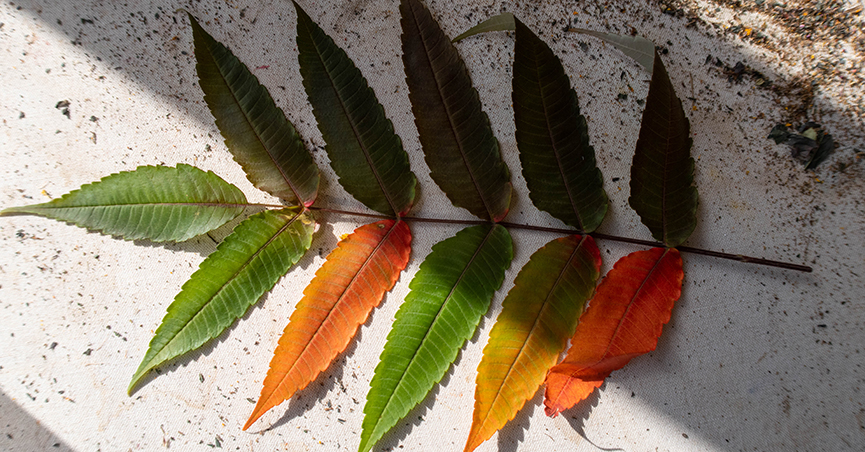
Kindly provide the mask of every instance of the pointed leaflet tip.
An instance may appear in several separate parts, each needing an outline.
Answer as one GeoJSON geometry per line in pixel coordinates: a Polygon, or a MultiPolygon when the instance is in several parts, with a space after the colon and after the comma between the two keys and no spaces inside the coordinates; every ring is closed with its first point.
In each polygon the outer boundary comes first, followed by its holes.
{"type": "Polygon", "coordinates": [[[600,386],[610,373],[623,367],[633,358],[655,349],[664,324],[669,321],[674,303],[680,297],[683,278],[682,261],[677,249],[654,248],[650,250],[634,252],[620,259],[602,281],[579,322],[571,341],[571,347],[563,362],[553,367],[548,376],[544,403],[547,416],[554,416],[589,396],[594,389],[600,386]]]}
{"type": "Polygon", "coordinates": [[[568,340],[573,333],[585,302],[592,294],[599,275],[601,260],[600,253],[591,237],[574,235],[551,241],[533,254],[515,279],[513,287],[503,302],[503,307],[490,334],[477,374],[473,420],[465,451],[470,452],[489,438],[515,416],[525,403],[533,397],[544,380],[548,370],[555,365],[568,340]]]}
{"type": "Polygon", "coordinates": [[[309,206],[315,201],[319,183],[319,171],[294,127],[276,105],[269,93],[243,63],[232,54],[229,49],[212,38],[190,13],[189,18],[193,31],[197,72],[206,103],[213,116],[227,147],[246,173],[247,177],[256,187],[282,199],[309,206]]]}
{"type": "Polygon", "coordinates": [[[639,64],[649,73],[653,73],[653,69],[655,54],[655,47],[653,42],[640,36],[626,36],[578,28],[572,28],[571,31],[596,37],[613,45],[628,56],[635,60],[639,64]]]}
{"type": "Polygon", "coordinates": [[[465,32],[452,39],[453,44],[457,42],[480,33],[498,31],[513,31],[515,28],[515,23],[516,19],[512,13],[506,12],[490,18],[471,28],[465,32]]]}
{"type": "Polygon", "coordinates": [[[310,246],[314,226],[312,218],[297,207],[278,210],[269,210],[252,216],[241,222],[227,238],[201,264],[198,269],[182,287],[180,293],[175,297],[155,334],[141,363],[132,378],[128,390],[130,394],[138,382],[154,367],[197,348],[220,334],[239,318],[275,284],[302,256],[310,246]]]}
{"type": "Polygon", "coordinates": [[[417,181],[410,168],[408,157],[383,108],[360,71],[346,54],[303,10],[298,4],[294,3],[297,14],[297,33],[298,59],[304,87],[310,102],[332,166],[339,178],[339,183],[355,198],[371,209],[387,215],[401,216],[409,212],[414,202],[417,181]]]}
{"type": "Polygon", "coordinates": [[[411,290],[397,313],[367,395],[359,451],[367,452],[414,407],[421,402],[449,369],[461,347],[474,333],[481,318],[488,310],[493,294],[501,286],[505,272],[513,257],[512,240],[506,229],[500,225],[484,224],[463,229],[454,236],[435,245],[409,285],[411,290]]]}
{"type": "Polygon", "coordinates": [[[497,222],[505,217],[509,209],[512,189],[509,171],[503,160],[487,116],[484,112],[477,92],[472,85],[468,72],[456,49],[424,6],[417,0],[402,0],[400,6],[401,18],[403,59],[410,99],[425,159],[431,171],[430,175],[455,206],[464,208],[479,218],[497,222]]]}
{"type": "Polygon", "coordinates": [[[243,430],[247,429],[265,412],[286,400],[305,387],[341,353],[355,334],[359,325],[365,322],[371,310],[378,305],[386,292],[391,290],[408,261],[412,236],[405,221],[385,220],[362,226],[339,243],[304,292],[304,296],[295,309],[274,354],[257,404],[243,430]]]}
{"type": "Polygon", "coordinates": [[[690,154],[692,144],[689,122],[660,57],[656,52],[653,72],[631,169],[629,205],[636,211],[655,239],[671,247],[677,246],[686,240],[696,227],[696,215],[698,196],[694,181],[694,161],[690,154]]]}
{"type": "Polygon", "coordinates": [[[601,224],[608,208],[608,199],[603,187],[602,173],[596,166],[595,152],[589,141],[588,128],[585,118],[580,112],[578,100],[560,61],[547,44],[520,21],[515,19],[516,35],[512,97],[516,129],[515,133],[523,174],[529,189],[529,196],[535,206],[581,231],[592,232],[601,224]]]}
{"type": "Polygon", "coordinates": [[[132,171],[126,171],[113,174],[45,203],[4,209],[0,215],[29,214],[55,219],[110,235],[120,236],[126,240],[147,239],[156,242],[173,241],[180,242],[220,227],[243,212],[248,200],[238,188],[228,183],[212,172],[205,172],[189,165],[178,164],[176,168],[161,166],[141,166],[132,171]]]}

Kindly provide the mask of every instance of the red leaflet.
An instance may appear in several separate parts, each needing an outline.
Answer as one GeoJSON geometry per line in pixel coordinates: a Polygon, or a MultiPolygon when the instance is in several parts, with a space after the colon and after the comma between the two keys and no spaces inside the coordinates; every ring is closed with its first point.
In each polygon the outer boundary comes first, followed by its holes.
{"type": "Polygon", "coordinates": [[[385,220],[360,227],[339,243],[304,292],[304,296],[297,306],[279,342],[266,377],[259,401],[243,429],[245,430],[269,409],[290,398],[295,392],[304,388],[342,352],[353,337],[359,325],[365,322],[371,310],[379,304],[385,292],[390,290],[407,264],[410,252],[411,234],[405,221],[385,220]]]}
{"type": "Polygon", "coordinates": [[[551,369],[546,381],[545,413],[553,418],[560,412],[573,406],[590,395],[610,373],[623,367],[633,358],[655,349],[664,324],[669,321],[673,304],[680,296],[683,277],[682,262],[679,252],[675,249],[654,248],[650,250],[632,253],[619,260],[603,280],[578,325],[571,341],[572,345],[564,361],[551,369]]]}

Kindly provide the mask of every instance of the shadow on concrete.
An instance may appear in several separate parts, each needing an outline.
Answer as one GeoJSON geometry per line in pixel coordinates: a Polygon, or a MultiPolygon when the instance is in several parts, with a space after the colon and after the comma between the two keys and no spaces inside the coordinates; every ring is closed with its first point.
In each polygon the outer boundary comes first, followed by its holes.
{"type": "Polygon", "coordinates": [[[6,394],[0,390],[0,450],[7,452],[27,452],[42,451],[75,452],[68,446],[59,438],[37,420],[31,416],[6,394]]]}

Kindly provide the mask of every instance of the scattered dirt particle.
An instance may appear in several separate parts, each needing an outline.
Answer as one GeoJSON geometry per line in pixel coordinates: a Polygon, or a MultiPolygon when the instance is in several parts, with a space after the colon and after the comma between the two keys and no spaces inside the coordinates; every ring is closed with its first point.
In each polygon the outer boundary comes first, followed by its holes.
{"type": "Polygon", "coordinates": [[[55,107],[56,109],[61,110],[62,114],[66,116],[69,119],[71,119],[71,115],[69,107],[70,107],[70,102],[67,100],[62,100],[56,103],[55,107]]]}

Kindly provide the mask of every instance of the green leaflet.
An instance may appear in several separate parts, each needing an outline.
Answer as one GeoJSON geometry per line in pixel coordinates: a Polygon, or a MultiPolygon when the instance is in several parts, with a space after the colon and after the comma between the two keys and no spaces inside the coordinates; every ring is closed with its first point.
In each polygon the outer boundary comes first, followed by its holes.
{"type": "Polygon", "coordinates": [[[515,30],[515,25],[516,19],[512,13],[506,12],[490,18],[471,28],[453,39],[452,42],[456,43],[464,39],[484,32],[501,31],[511,31],[515,30]]]}
{"type": "Polygon", "coordinates": [[[388,431],[414,407],[423,400],[436,383],[441,380],[462,346],[474,333],[481,317],[487,312],[493,294],[501,286],[505,272],[513,258],[512,241],[506,229],[499,225],[478,225],[461,230],[453,237],[434,245],[431,253],[420,267],[409,286],[411,290],[397,314],[375,372],[364,410],[364,418],[359,451],[366,452],[388,431]]]}
{"type": "Polygon", "coordinates": [[[431,171],[430,176],[455,205],[466,209],[479,218],[497,222],[506,216],[509,208],[512,189],[509,170],[502,159],[498,142],[494,136],[487,116],[482,110],[478,93],[473,87],[467,70],[457,51],[425,7],[417,0],[402,0],[400,6],[401,15],[403,60],[410,100],[426,161],[431,171]]]}
{"type": "Polygon", "coordinates": [[[216,175],[185,164],[178,164],[176,168],[160,166],[142,166],[133,171],[116,173],[66,194],[47,203],[4,209],[0,215],[21,214],[33,214],[67,222],[107,234],[120,236],[127,240],[148,239],[155,242],[170,241],[183,241],[221,226],[242,213],[247,202],[242,192],[216,175]]]}
{"type": "Polygon", "coordinates": [[[516,37],[513,82],[513,99],[517,144],[519,149],[523,175],[529,188],[529,196],[535,206],[583,232],[592,232],[601,224],[608,207],[608,199],[603,187],[602,175],[596,164],[594,148],[589,143],[587,123],[579,108],[578,100],[559,59],[546,44],[516,18],[516,37]]]}
{"type": "Polygon", "coordinates": [[[150,370],[164,362],[199,347],[225,330],[265,293],[299,260],[311,244],[314,222],[308,213],[302,213],[297,207],[262,212],[246,219],[202,263],[199,268],[184,285],[170,306],[128,388],[130,393],[140,379],[150,370]]]}
{"type": "Polygon", "coordinates": [[[472,428],[469,434],[466,450],[472,450],[501,428],[518,413],[527,400],[533,397],[544,380],[549,369],[556,364],[569,339],[573,334],[585,303],[592,295],[598,278],[601,264],[600,252],[590,236],[571,235],[551,241],[534,253],[515,279],[514,285],[503,302],[503,308],[492,329],[478,370],[472,428]]]}
{"type": "Polygon", "coordinates": [[[413,205],[417,181],[409,166],[408,156],[403,149],[401,139],[394,133],[393,126],[366,80],[347,55],[309,17],[295,1],[297,16],[297,35],[298,57],[304,86],[326,146],[332,167],[339,177],[339,183],[354,197],[368,207],[384,214],[400,216],[406,214],[413,205]]]}
{"type": "Polygon", "coordinates": [[[655,54],[655,47],[653,42],[640,36],[626,36],[578,28],[568,30],[596,37],[613,45],[628,56],[635,60],[639,64],[649,73],[653,73],[653,69],[655,54]]]}
{"type": "Polygon", "coordinates": [[[319,171],[294,127],[276,105],[268,92],[242,62],[237,59],[226,47],[212,38],[198,23],[193,16],[189,15],[193,31],[199,83],[205,94],[204,98],[229,149],[254,186],[280,198],[308,206],[315,202],[319,183],[319,171]]]}
{"type": "Polygon", "coordinates": [[[631,170],[629,205],[639,214],[642,221],[650,230],[654,238],[671,247],[677,246],[686,240],[696,227],[696,215],[698,195],[694,182],[694,161],[690,154],[691,142],[689,121],[677,96],[661,59],[656,52],[653,72],[631,170]]]}

